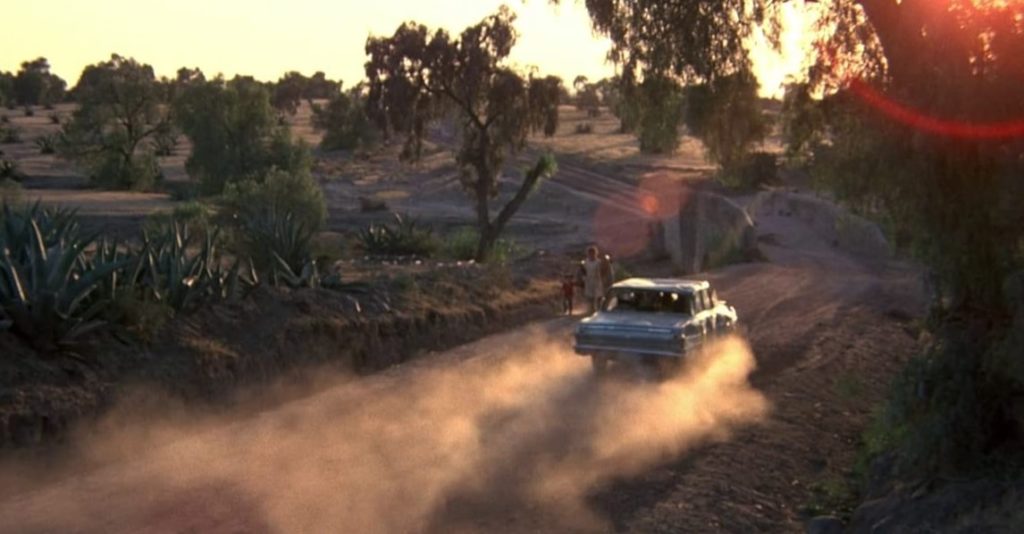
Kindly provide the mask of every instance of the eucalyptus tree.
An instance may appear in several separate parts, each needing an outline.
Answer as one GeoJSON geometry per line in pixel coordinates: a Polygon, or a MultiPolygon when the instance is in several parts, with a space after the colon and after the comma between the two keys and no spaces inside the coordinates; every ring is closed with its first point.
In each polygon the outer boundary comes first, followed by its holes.
{"type": "Polygon", "coordinates": [[[168,111],[164,101],[164,92],[156,80],[152,67],[132,59],[114,54],[110,60],[86,66],[74,90],[78,107],[63,129],[60,150],[63,156],[83,165],[88,171],[92,182],[98,186],[117,189],[151,189],[161,177],[153,152],[152,139],[168,126],[168,111]]]}
{"type": "Polygon", "coordinates": [[[529,168],[513,195],[492,216],[492,202],[500,197],[499,177],[507,161],[521,152],[531,131],[542,129],[551,113],[557,113],[557,91],[549,91],[546,83],[536,83],[505,64],[517,38],[513,23],[516,16],[504,7],[454,37],[444,30],[429,31],[425,26],[411,22],[402,25],[389,37],[370,37],[366,44],[366,73],[369,83],[368,110],[384,132],[406,135],[402,158],[414,160],[420,157],[427,124],[455,112],[461,127],[461,142],[455,149],[461,184],[473,200],[479,234],[476,259],[482,262],[488,257],[505,226],[542,179],[556,171],[553,158],[545,155],[529,168]]]}

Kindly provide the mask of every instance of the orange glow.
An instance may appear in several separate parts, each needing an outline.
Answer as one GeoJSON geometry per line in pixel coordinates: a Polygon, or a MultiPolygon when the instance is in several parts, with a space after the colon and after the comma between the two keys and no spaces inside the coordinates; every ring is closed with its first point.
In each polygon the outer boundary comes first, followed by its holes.
{"type": "Polygon", "coordinates": [[[975,123],[964,121],[950,120],[934,117],[913,109],[890,98],[861,80],[855,79],[849,83],[849,89],[867,103],[898,122],[928,133],[957,138],[978,139],[1006,139],[1024,136],[1024,119],[985,123],[975,123]]]}

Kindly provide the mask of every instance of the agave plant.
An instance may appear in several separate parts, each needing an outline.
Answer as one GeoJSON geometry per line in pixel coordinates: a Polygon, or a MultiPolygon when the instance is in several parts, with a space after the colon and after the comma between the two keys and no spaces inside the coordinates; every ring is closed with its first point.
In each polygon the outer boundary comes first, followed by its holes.
{"type": "Polygon", "coordinates": [[[49,134],[36,138],[35,143],[41,154],[46,155],[55,153],[58,140],[58,134],[49,134]]]}
{"type": "Polygon", "coordinates": [[[282,213],[271,210],[245,215],[240,225],[243,235],[243,246],[252,259],[257,271],[273,277],[273,272],[285,265],[292,274],[301,273],[310,261],[312,254],[312,240],[315,234],[291,212],[282,213]]]}
{"type": "Polygon", "coordinates": [[[22,176],[16,163],[13,161],[5,159],[0,159],[0,181],[9,180],[20,182],[22,181],[22,176]]]}
{"type": "MultiPolygon", "coordinates": [[[[20,236],[5,236],[0,263],[0,304],[7,316],[13,330],[30,339],[41,348],[50,349],[69,344],[83,335],[104,325],[103,321],[96,319],[110,301],[102,299],[88,299],[99,286],[102,279],[124,266],[125,262],[87,263],[83,261],[85,249],[94,241],[89,238],[79,238],[76,233],[68,232],[49,244],[43,230],[33,217],[27,223],[31,231],[23,249],[18,250],[20,236]]],[[[10,219],[5,212],[5,223],[10,219]]]]}
{"type": "Polygon", "coordinates": [[[27,207],[17,208],[5,203],[0,211],[0,249],[7,248],[18,258],[28,250],[35,233],[35,227],[39,230],[46,248],[77,240],[80,232],[75,210],[63,208],[44,208],[38,201],[27,207]]]}
{"type": "Polygon", "coordinates": [[[277,263],[271,271],[272,283],[277,286],[284,285],[294,288],[306,287],[313,288],[320,287],[321,283],[321,278],[316,260],[310,260],[304,264],[301,270],[297,274],[286,261],[275,253],[274,255],[277,263]]]}
{"type": "Polygon", "coordinates": [[[382,224],[372,224],[367,228],[359,233],[358,237],[363,250],[373,255],[406,256],[431,256],[437,249],[438,243],[429,227],[420,226],[415,220],[402,217],[396,213],[394,225],[382,224]]]}
{"type": "Polygon", "coordinates": [[[219,243],[219,230],[206,233],[201,240],[194,239],[187,225],[174,222],[157,235],[145,233],[141,256],[145,265],[141,267],[138,275],[145,291],[154,299],[165,303],[176,310],[184,310],[209,298],[226,299],[238,296],[243,287],[252,287],[259,281],[254,275],[247,277],[240,274],[242,262],[239,258],[230,267],[224,268],[219,243]]]}

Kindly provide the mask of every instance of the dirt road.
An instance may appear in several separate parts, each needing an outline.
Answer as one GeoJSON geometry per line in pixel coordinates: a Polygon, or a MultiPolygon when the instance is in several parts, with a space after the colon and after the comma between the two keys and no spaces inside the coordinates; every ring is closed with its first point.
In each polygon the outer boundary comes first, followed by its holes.
{"type": "Polygon", "coordinates": [[[888,375],[911,342],[900,326],[913,312],[916,295],[914,272],[899,265],[871,264],[840,252],[785,216],[760,219],[758,230],[775,244],[763,246],[768,262],[735,266],[710,275],[746,324],[746,339],[730,340],[671,380],[658,381],[624,368],[608,381],[594,381],[587,361],[570,353],[571,319],[559,319],[489,338],[354,382],[348,381],[259,414],[202,416],[121,427],[111,421],[103,435],[80,444],[82,461],[98,467],[56,478],[44,487],[22,490],[34,470],[0,473],[0,532],[477,532],[710,531],[791,530],[799,526],[798,504],[809,495],[808,482],[849,451],[870,401],[844,398],[839,406],[827,398],[839,374],[857,372],[865,381],[858,396],[868,397],[880,387],[871,377],[888,375]]]}

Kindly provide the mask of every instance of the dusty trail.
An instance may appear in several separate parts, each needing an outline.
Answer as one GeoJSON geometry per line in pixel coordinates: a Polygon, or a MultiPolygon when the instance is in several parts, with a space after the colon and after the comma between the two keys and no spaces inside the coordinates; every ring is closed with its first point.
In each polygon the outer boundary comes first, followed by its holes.
{"type": "MultiPolygon", "coordinates": [[[[770,262],[736,266],[711,274],[722,295],[737,307],[746,326],[746,339],[729,340],[674,378],[658,382],[626,368],[606,383],[593,380],[587,361],[570,353],[571,320],[559,319],[489,338],[354,382],[348,382],[256,415],[206,417],[186,424],[155,421],[147,428],[129,427],[82,444],[82,458],[106,464],[87,473],[66,476],[45,487],[19,492],[17,475],[0,478],[0,532],[376,532],[601,531],[624,528],[621,515],[635,516],[640,505],[606,499],[595,504],[593,496],[617,481],[644,476],[667,461],[683,459],[696,447],[711,442],[728,442],[735,432],[772,417],[773,401],[761,391],[785,371],[824,356],[808,349],[811,339],[850,308],[867,308],[883,314],[891,299],[911,292],[913,272],[900,266],[868,264],[832,248],[786,217],[766,217],[759,221],[759,232],[773,235],[777,244],[762,246],[770,262]]],[[[641,487],[630,491],[641,497],[651,492],[641,487]]]]}

